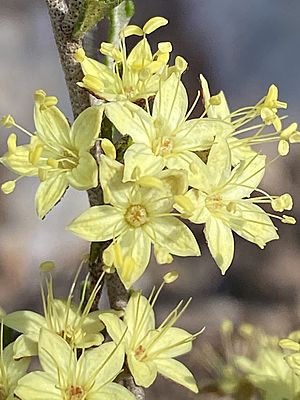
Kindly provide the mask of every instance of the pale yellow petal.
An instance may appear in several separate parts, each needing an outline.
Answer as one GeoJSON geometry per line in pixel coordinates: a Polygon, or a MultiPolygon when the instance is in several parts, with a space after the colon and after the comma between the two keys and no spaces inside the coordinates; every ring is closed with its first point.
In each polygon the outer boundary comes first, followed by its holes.
{"type": "Polygon", "coordinates": [[[40,333],[39,344],[39,360],[44,370],[50,375],[57,378],[57,369],[58,365],[61,376],[65,378],[70,375],[68,375],[69,371],[73,369],[76,363],[76,359],[75,354],[71,349],[67,342],[60,336],[48,330],[49,329],[42,328],[40,333]]]}
{"type": "Polygon", "coordinates": [[[227,137],[227,142],[229,146],[231,154],[231,161],[233,166],[236,166],[242,160],[249,159],[255,157],[258,153],[252,149],[250,145],[246,141],[239,139],[235,137],[227,137]]]}
{"type": "Polygon", "coordinates": [[[60,200],[64,194],[68,186],[67,177],[66,179],[66,174],[62,173],[56,173],[51,176],[47,178],[44,182],[41,182],[37,190],[35,197],[35,205],[38,216],[42,219],[60,200]]]}
{"type": "Polygon", "coordinates": [[[265,171],[266,160],[266,156],[257,154],[255,156],[242,161],[240,163],[232,172],[231,177],[228,184],[222,191],[222,197],[225,199],[239,199],[245,197],[249,197],[252,192],[257,188],[261,181],[264,175],[265,171]]]}
{"type": "Polygon", "coordinates": [[[141,276],[145,270],[149,263],[150,259],[151,243],[150,238],[139,228],[134,229],[130,229],[123,235],[117,240],[122,250],[123,260],[122,258],[121,263],[116,263],[115,266],[119,275],[121,280],[126,288],[130,288],[141,276]]]}
{"type": "Polygon", "coordinates": [[[156,125],[164,130],[164,134],[168,134],[174,132],[184,121],[188,105],[188,99],[186,90],[180,79],[176,74],[172,74],[166,81],[162,83],[160,89],[155,98],[153,106],[153,117],[156,121],[156,125]]]}
{"type": "Polygon", "coordinates": [[[231,157],[229,148],[228,144],[226,140],[218,137],[210,150],[207,163],[209,169],[211,184],[216,186],[219,184],[223,184],[225,180],[229,178],[231,171],[231,157]]]}
{"type": "Polygon", "coordinates": [[[27,334],[38,333],[40,328],[46,325],[46,321],[44,317],[37,313],[27,310],[22,311],[17,311],[6,315],[3,319],[3,323],[10,328],[23,333],[27,334]]]}
{"type": "Polygon", "coordinates": [[[98,137],[100,132],[103,112],[103,106],[94,106],[86,109],[77,117],[73,124],[71,128],[70,135],[71,139],[74,144],[75,148],[81,151],[84,150],[88,150],[94,145],[95,141],[98,137]]]}
{"type": "Polygon", "coordinates": [[[176,131],[176,136],[174,148],[174,152],[180,152],[185,150],[196,151],[209,149],[212,145],[215,137],[222,128],[224,124],[220,121],[221,122],[205,119],[193,119],[195,120],[190,120],[182,124],[181,128],[177,133],[176,131]]]}
{"type": "Polygon", "coordinates": [[[2,354],[2,359],[5,370],[6,368],[6,372],[8,379],[8,384],[10,387],[10,391],[13,391],[19,379],[24,375],[25,375],[31,361],[31,358],[27,356],[26,358],[18,359],[14,359],[15,356],[14,351],[14,343],[11,343],[5,347],[2,354]]]}
{"type": "Polygon", "coordinates": [[[130,297],[128,304],[125,310],[124,321],[128,328],[128,333],[132,338],[133,334],[135,339],[134,344],[138,344],[144,337],[149,331],[155,329],[155,317],[153,309],[150,304],[147,298],[143,296],[140,292],[133,292],[130,297]]]}
{"type": "Polygon", "coordinates": [[[121,184],[123,178],[123,174],[124,166],[119,162],[108,157],[102,154],[100,158],[99,175],[100,182],[103,190],[104,202],[106,203],[119,204],[117,205],[123,204],[125,207],[128,202],[128,196],[126,190],[118,190],[121,184]]]}
{"type": "Polygon", "coordinates": [[[145,228],[150,237],[151,237],[152,241],[165,248],[172,254],[180,256],[200,256],[200,250],[196,240],[191,230],[181,221],[175,217],[157,217],[153,219],[149,225],[145,228]]]}
{"type": "Polygon", "coordinates": [[[142,362],[137,360],[134,355],[128,355],[127,360],[130,371],[134,378],[136,384],[147,388],[148,387],[153,383],[156,378],[157,374],[157,368],[154,362],[150,361],[142,361],[142,362]]]}
{"type": "Polygon", "coordinates": [[[57,385],[57,381],[52,378],[49,374],[40,371],[36,371],[28,374],[19,380],[15,393],[20,399],[25,400],[44,400],[48,399],[55,400],[62,400],[61,392],[57,385]]]}
{"type": "Polygon", "coordinates": [[[124,360],[124,348],[122,344],[118,345],[112,342],[108,342],[110,343],[105,343],[98,347],[87,351],[80,357],[78,369],[80,372],[78,375],[78,383],[84,384],[86,382],[95,374],[95,371],[98,371],[94,385],[95,387],[100,386],[100,387],[113,380],[118,374],[121,370],[123,366],[124,360]]]}
{"type": "Polygon", "coordinates": [[[89,241],[104,241],[112,239],[115,235],[116,237],[124,227],[125,222],[122,213],[114,207],[107,205],[98,206],[92,207],[73,220],[66,228],[78,236],[89,241]]]}
{"type": "Polygon", "coordinates": [[[158,174],[164,168],[165,164],[163,157],[154,155],[150,147],[144,144],[138,143],[130,146],[125,153],[124,158],[124,164],[125,164],[123,181],[125,182],[135,180],[139,177],[148,176],[154,176],[158,174]]]}
{"type": "Polygon", "coordinates": [[[41,110],[40,104],[36,102],[34,109],[34,120],[38,137],[42,140],[43,143],[48,144],[54,147],[59,149],[61,145],[66,146],[71,145],[70,134],[70,127],[68,122],[66,118],[62,112],[55,106],[49,107],[41,110]]]}
{"type": "Polygon", "coordinates": [[[79,162],[77,166],[71,170],[66,173],[66,177],[68,184],[78,190],[87,190],[94,187],[98,187],[98,166],[95,160],[92,155],[88,152],[82,152],[79,157],[79,162]]]}
{"type": "MultiPolygon", "coordinates": [[[[132,70],[132,71],[137,73],[141,70],[148,64],[152,61],[152,54],[150,46],[148,41],[146,38],[142,38],[132,50],[127,58],[126,63],[132,70]]],[[[125,72],[125,77],[126,75],[126,70],[125,72]]]]}
{"type": "Polygon", "coordinates": [[[218,105],[212,105],[210,102],[211,97],[208,83],[204,76],[201,73],[200,78],[202,89],[202,93],[204,101],[205,107],[207,110],[207,116],[210,118],[223,119],[221,120],[226,119],[227,122],[231,122],[229,117],[230,111],[224,94],[222,90],[218,95],[220,100],[220,104],[218,105]]]}
{"type": "Polygon", "coordinates": [[[256,244],[260,247],[263,248],[268,241],[274,240],[279,238],[276,227],[273,225],[272,221],[265,211],[258,206],[246,201],[242,201],[235,204],[235,211],[229,221],[230,226],[237,234],[241,236],[247,240],[256,244]]]}
{"type": "Polygon", "coordinates": [[[151,146],[151,140],[155,133],[151,116],[145,111],[138,106],[134,104],[127,102],[121,103],[112,103],[106,104],[105,108],[105,112],[107,116],[121,134],[128,135],[132,138],[135,143],[142,143],[151,146]]]}
{"type": "MultiPolygon", "coordinates": [[[[151,348],[148,354],[151,359],[164,358],[171,358],[176,357],[191,351],[192,347],[192,335],[186,331],[180,328],[170,327],[171,328],[165,329],[164,333],[159,335],[158,339],[156,340],[154,344],[151,348]]],[[[156,336],[158,334],[155,332],[156,336]]]]}
{"type": "Polygon", "coordinates": [[[231,230],[228,226],[224,224],[222,220],[212,216],[207,219],[204,232],[206,237],[209,249],[223,275],[229,267],[232,261],[234,253],[234,242],[233,235],[231,230]]]}
{"type": "Polygon", "coordinates": [[[14,356],[16,359],[20,359],[24,357],[28,357],[37,355],[38,353],[38,342],[39,330],[38,328],[34,334],[29,333],[31,334],[25,335],[25,334],[18,336],[14,343],[14,356]]]}
{"type": "Polygon", "coordinates": [[[102,387],[98,391],[96,388],[91,390],[88,395],[88,400],[136,400],[136,397],[124,387],[119,384],[115,383],[109,383],[102,387]]]}
{"type": "Polygon", "coordinates": [[[104,323],[107,331],[112,340],[116,343],[118,343],[121,339],[126,330],[126,326],[122,320],[115,314],[111,312],[104,312],[99,315],[100,320],[104,323]]]}
{"type": "Polygon", "coordinates": [[[168,378],[185,387],[189,389],[194,393],[198,393],[198,388],[195,379],[192,374],[183,364],[176,360],[170,359],[160,359],[155,361],[156,365],[159,373],[168,378]]]}

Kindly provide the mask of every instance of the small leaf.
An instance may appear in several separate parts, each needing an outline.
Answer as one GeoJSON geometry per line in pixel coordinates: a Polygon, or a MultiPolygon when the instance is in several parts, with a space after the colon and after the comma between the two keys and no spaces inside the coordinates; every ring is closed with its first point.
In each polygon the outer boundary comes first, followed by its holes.
{"type": "Polygon", "coordinates": [[[108,16],[112,9],[120,4],[120,0],[85,0],[83,3],[82,9],[77,23],[74,28],[73,35],[77,38],[81,38],[92,28],[105,17],[108,16]]]}

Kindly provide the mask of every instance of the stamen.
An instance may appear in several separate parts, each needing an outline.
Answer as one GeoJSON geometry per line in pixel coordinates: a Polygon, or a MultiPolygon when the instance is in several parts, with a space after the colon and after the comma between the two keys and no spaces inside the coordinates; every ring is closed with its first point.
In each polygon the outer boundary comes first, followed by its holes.
{"type": "Polygon", "coordinates": [[[190,109],[186,115],[185,120],[186,121],[190,116],[194,110],[198,102],[200,97],[201,97],[201,93],[199,89],[196,96],[196,97],[190,109]]]}

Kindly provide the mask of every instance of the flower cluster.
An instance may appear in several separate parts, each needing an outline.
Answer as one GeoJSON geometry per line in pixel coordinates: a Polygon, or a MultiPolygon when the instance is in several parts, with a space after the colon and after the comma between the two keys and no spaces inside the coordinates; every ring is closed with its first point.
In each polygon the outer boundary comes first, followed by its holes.
{"type": "Polygon", "coordinates": [[[173,326],[187,307],[190,300],[183,306],[181,301],[158,327],[155,326],[155,316],[153,307],[164,284],[174,282],[179,274],[173,272],[166,274],[163,283],[157,292],[153,290],[148,299],[139,292],[132,292],[125,310],[121,312],[111,310],[90,312],[91,306],[100,287],[101,278],[90,296],[86,299],[84,290],[78,307],[73,301],[74,291],[81,267],[73,282],[66,301],[56,299],[53,294],[53,285],[50,267],[54,263],[46,262],[40,266],[47,286],[47,294],[41,284],[44,316],[27,310],[15,312],[2,316],[3,324],[15,330],[21,332],[20,336],[0,353],[0,399],[11,399],[14,392],[21,400],[37,400],[42,397],[65,400],[97,399],[134,400],[135,398],[129,391],[115,381],[122,376],[124,365],[128,365],[137,385],[148,387],[153,383],[158,373],[180,384],[197,393],[198,387],[192,374],[185,366],[173,358],[191,351],[192,342],[202,331],[192,335],[184,330],[173,326]],[[31,358],[38,355],[43,371],[37,371],[26,374],[31,358]],[[104,327],[112,341],[103,343],[102,331],[104,327]]]}
{"type": "MultiPolygon", "coordinates": [[[[279,156],[288,155],[290,145],[300,141],[296,122],[284,127],[278,111],[287,108],[287,104],[279,100],[277,86],[271,85],[266,95],[255,104],[231,112],[223,92],[211,96],[206,78],[200,76],[201,88],[190,110],[188,94],[182,78],[188,64],[182,56],[176,56],[174,65],[170,65],[171,42],[160,42],[154,53],[146,36],[169,22],[163,17],[153,17],[143,27],[129,25],[121,31],[119,45],[102,42],[100,50],[107,62],[101,63],[86,56],[82,48],[73,57],[81,65],[84,77],[77,85],[91,93],[97,105],[86,108],[71,125],[58,107],[56,97],[47,95],[43,90],[36,90],[34,97],[34,114],[35,132],[30,132],[19,125],[11,115],[4,116],[0,123],[7,128],[15,127],[30,137],[27,144],[17,146],[17,135],[11,132],[7,140],[7,151],[0,159],[2,164],[18,175],[16,179],[3,183],[1,187],[5,194],[13,193],[18,180],[25,176],[36,176],[40,182],[35,198],[35,205],[38,216],[43,219],[61,199],[68,187],[78,190],[95,190],[103,201],[89,208],[67,225],[69,231],[90,242],[105,242],[101,256],[103,273],[88,297],[85,284],[79,304],[74,303],[74,289],[78,274],[65,301],[54,297],[50,262],[43,263],[41,269],[45,276],[42,284],[43,316],[31,311],[18,311],[1,317],[6,326],[22,334],[0,353],[0,399],[12,399],[14,394],[23,400],[53,399],[62,400],[134,399],[133,394],[118,383],[129,372],[137,385],[148,388],[159,373],[197,393],[198,387],[192,374],[185,366],[173,358],[191,351],[193,341],[201,332],[194,334],[173,326],[189,304],[180,302],[160,325],[156,326],[153,308],[163,285],[147,298],[140,292],[131,288],[142,275],[149,264],[152,250],[158,264],[171,264],[174,256],[201,256],[200,248],[191,227],[202,225],[209,249],[223,275],[231,264],[234,256],[234,233],[262,248],[270,241],[279,238],[272,218],[293,225],[296,219],[281,213],[292,209],[293,201],[290,194],[271,195],[259,188],[267,167],[271,163],[262,152],[261,144],[277,142],[279,156]],[[129,300],[124,310],[91,311],[104,275],[116,272],[128,292],[129,300]],[[26,372],[30,358],[38,355],[42,371],[26,372]],[[125,40],[132,35],[141,38],[128,54],[125,40]],[[273,211],[264,211],[261,204],[268,204],[273,211]],[[200,97],[204,110],[192,118],[200,108],[200,97]]],[[[275,349],[269,349],[262,338],[257,360],[252,362],[241,357],[235,359],[234,366],[247,373],[246,383],[267,391],[270,385],[276,384],[267,398],[274,400],[283,386],[287,391],[292,373],[281,365],[275,349]],[[274,376],[265,365],[269,359],[280,364],[274,376]]],[[[223,385],[237,384],[235,368],[227,369],[229,380],[223,385]]],[[[176,272],[165,275],[165,284],[176,279],[176,272]]],[[[291,363],[297,363],[299,356],[291,355],[291,363]]]]}
{"type": "MultiPolygon", "coordinates": [[[[224,275],[231,263],[234,253],[233,232],[263,248],[269,241],[279,238],[270,216],[293,225],[295,218],[284,215],[274,215],[264,211],[258,204],[269,203],[276,212],[292,209],[293,201],[289,194],[273,196],[258,188],[269,162],[258,147],[262,143],[278,141],[279,155],[286,155],[290,144],[300,140],[297,124],[293,123],[283,129],[282,118],[278,116],[278,109],[287,107],[286,103],[278,100],[278,91],[275,85],[270,86],[267,94],[255,105],[230,112],[223,92],[211,97],[207,81],[201,74],[202,97],[205,110],[200,117],[190,118],[192,112],[198,107],[199,93],[192,107],[188,111],[188,94],[181,79],[188,63],[181,57],[177,57],[174,67],[168,65],[171,43],[159,43],[157,52],[153,54],[146,36],[168,22],[162,17],[153,17],[141,28],[131,24],[122,31],[119,49],[108,43],[102,43],[101,50],[112,62],[113,69],[85,56],[83,49],[77,51],[76,58],[82,65],[84,77],[78,84],[103,100],[101,105],[90,107],[80,114],[71,127],[62,113],[56,106],[57,99],[40,90],[35,93],[34,117],[36,128],[36,134],[27,133],[30,137],[30,144],[17,146],[14,132],[8,138],[8,152],[0,159],[3,164],[21,176],[38,176],[41,182],[36,194],[36,210],[42,219],[61,198],[68,186],[81,190],[87,190],[101,185],[104,195],[104,205],[92,207],[77,218],[67,227],[70,231],[89,241],[112,241],[104,254],[104,262],[107,268],[116,269],[124,285],[128,288],[141,276],[149,263],[152,244],[157,262],[161,264],[172,262],[174,256],[200,256],[200,250],[193,234],[184,221],[205,225],[204,231],[210,252],[224,275]],[[101,138],[101,123],[103,112],[119,133],[128,139],[116,161],[118,140],[115,136],[101,138]],[[143,37],[127,56],[125,39],[132,34],[143,37]],[[89,151],[99,139],[103,152],[98,164],[89,151]],[[275,131],[264,131],[271,125],[275,131]],[[256,190],[261,196],[251,196],[256,190]]],[[[10,115],[1,119],[4,126],[21,128],[10,115]]],[[[2,185],[3,192],[8,193],[14,189],[15,181],[9,181],[2,185]]]]}

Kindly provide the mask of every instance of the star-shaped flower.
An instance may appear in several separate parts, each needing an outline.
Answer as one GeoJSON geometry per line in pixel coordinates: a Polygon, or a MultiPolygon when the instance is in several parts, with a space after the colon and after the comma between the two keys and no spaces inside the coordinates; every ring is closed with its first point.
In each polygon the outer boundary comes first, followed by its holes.
{"type": "Polygon", "coordinates": [[[110,101],[121,101],[128,100],[133,102],[137,102],[155,95],[159,87],[159,82],[162,75],[166,75],[166,69],[169,58],[169,54],[172,50],[172,46],[170,42],[165,42],[159,43],[157,52],[153,55],[149,42],[145,36],[169,22],[163,17],[154,17],[149,20],[142,29],[134,25],[128,25],[121,34],[120,48],[115,47],[112,43],[102,43],[100,50],[112,63],[112,68],[86,56],[83,49],[79,49],[76,54],[76,59],[81,65],[84,75],[83,81],[77,84],[86,89],[98,98],[110,101]],[[144,36],[131,51],[128,55],[125,42],[125,38],[131,35],[144,36]]]}
{"type": "Polygon", "coordinates": [[[63,400],[105,400],[109,399],[122,400],[134,400],[135,398],[129,391],[122,386],[112,382],[120,372],[123,365],[124,357],[124,352],[121,345],[117,346],[112,342],[104,344],[99,347],[89,350],[84,351],[78,360],[74,351],[60,336],[46,329],[42,329],[39,340],[39,358],[43,371],[32,372],[20,379],[18,386],[15,392],[17,396],[24,400],[38,400],[42,399],[63,400]]]}
{"type": "MultiPolygon", "coordinates": [[[[16,146],[16,134],[11,134],[8,140],[8,152],[0,160],[3,164],[14,172],[22,176],[39,176],[41,182],[36,193],[35,202],[38,215],[41,219],[48,213],[61,198],[68,187],[71,186],[78,190],[85,190],[98,186],[98,166],[90,152],[99,134],[102,117],[102,108],[98,106],[88,108],[80,114],[71,127],[62,112],[55,106],[57,99],[51,96],[46,96],[45,92],[39,90],[35,94],[34,119],[37,133],[32,134],[20,127],[12,120],[14,125],[27,133],[30,137],[30,145],[16,146]]],[[[2,120],[2,124],[7,125],[7,121],[2,120]]]]}
{"type": "Polygon", "coordinates": [[[153,309],[154,304],[157,298],[158,294],[150,301],[139,292],[133,292],[124,313],[123,319],[118,318],[114,313],[102,313],[100,318],[104,323],[111,338],[117,343],[124,334],[125,349],[128,365],[137,385],[148,387],[153,383],[156,378],[158,373],[180,384],[197,393],[198,389],[194,378],[190,371],[180,362],[173,358],[191,351],[192,347],[192,342],[198,334],[193,335],[182,329],[172,326],[177,320],[185,309],[188,303],[181,309],[182,302],[173,310],[159,327],[155,328],[155,317],[153,309]]]}
{"type": "Polygon", "coordinates": [[[102,155],[100,163],[101,174],[100,179],[102,187],[105,188],[105,202],[109,204],[92,207],[75,219],[68,227],[70,231],[83,238],[90,241],[101,241],[114,240],[105,253],[105,263],[115,266],[122,281],[128,289],[142,274],[150,261],[151,244],[153,244],[158,263],[172,262],[172,258],[169,253],[181,256],[195,256],[200,255],[199,247],[192,233],[187,226],[171,213],[174,201],[174,195],[185,193],[187,186],[179,183],[187,176],[181,171],[164,171],[161,177],[162,185],[158,187],[143,187],[137,182],[122,183],[123,173],[123,165],[102,155]]]}
{"type": "Polygon", "coordinates": [[[45,281],[47,289],[46,296],[42,285],[41,285],[44,315],[39,314],[28,310],[13,312],[4,316],[3,319],[5,325],[23,334],[18,337],[14,343],[14,355],[15,359],[36,355],[38,351],[38,345],[40,330],[46,328],[59,335],[73,348],[87,348],[100,345],[104,339],[103,335],[99,332],[104,328],[98,318],[100,311],[89,312],[100,286],[100,279],[83,308],[82,302],[77,306],[72,302],[73,292],[78,274],[78,272],[69,293],[67,300],[62,300],[54,298],[53,289],[53,284],[51,275],[45,277],[45,281]]]}
{"type": "MultiPolygon", "coordinates": [[[[263,248],[267,242],[278,238],[277,233],[268,213],[254,203],[270,203],[275,210],[292,209],[292,200],[290,195],[272,197],[263,192],[265,196],[250,198],[251,193],[256,190],[264,174],[265,168],[265,156],[257,155],[241,162],[231,171],[231,164],[230,151],[226,140],[220,140],[212,146],[206,165],[200,158],[196,164],[192,165],[194,174],[190,179],[190,183],[193,188],[188,191],[186,195],[178,197],[178,204],[174,207],[184,212],[191,221],[197,224],[205,224],[205,234],[208,244],[211,253],[222,272],[224,274],[232,262],[234,251],[234,243],[232,231],[263,248]]],[[[294,218],[274,216],[276,218],[281,219],[283,223],[295,223],[294,218]]]]}
{"type": "Polygon", "coordinates": [[[105,110],[107,116],[121,133],[130,135],[134,143],[127,150],[124,157],[125,164],[124,181],[132,180],[135,169],[139,168],[143,176],[148,168],[158,171],[165,167],[173,169],[188,169],[189,165],[199,157],[193,152],[210,148],[217,132],[228,125],[221,121],[202,118],[187,120],[189,113],[187,112],[188,104],[187,92],[178,75],[174,73],[162,83],[154,101],[152,114],[135,105],[128,102],[123,104],[115,103],[107,104],[105,110]]]}

